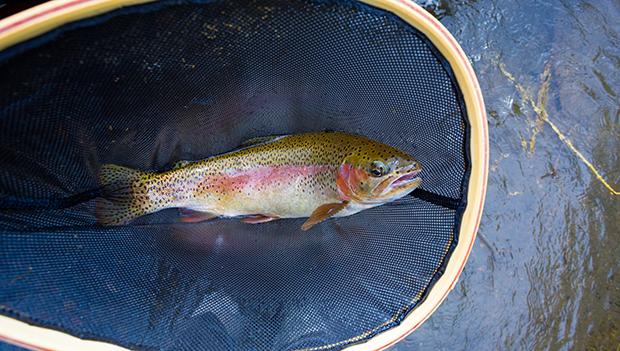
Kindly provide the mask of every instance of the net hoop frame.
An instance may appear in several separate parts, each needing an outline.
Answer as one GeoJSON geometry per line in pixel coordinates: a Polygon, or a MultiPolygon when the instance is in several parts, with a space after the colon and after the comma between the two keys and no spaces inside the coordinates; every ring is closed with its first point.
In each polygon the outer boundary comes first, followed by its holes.
{"type": "MultiPolygon", "coordinates": [[[[358,0],[363,3],[392,13],[423,33],[430,40],[449,63],[462,93],[470,126],[469,148],[471,167],[467,197],[467,204],[460,225],[458,242],[446,266],[443,274],[429,290],[425,299],[409,313],[399,325],[378,334],[364,342],[346,347],[347,351],[383,350],[397,343],[420,326],[438,307],[454,287],[471,251],[481,219],[487,187],[489,151],[487,118],[483,98],[476,75],[468,58],[456,40],[442,24],[429,13],[411,0],[358,0]]],[[[0,51],[47,32],[68,23],[96,16],[123,7],[150,2],[154,0],[53,0],[0,20],[0,51]]],[[[33,350],[73,350],[118,351],[127,349],[110,343],[83,339],[52,329],[31,325],[16,319],[0,315],[0,340],[33,350]]],[[[331,346],[326,344],[322,349],[331,346]]]]}

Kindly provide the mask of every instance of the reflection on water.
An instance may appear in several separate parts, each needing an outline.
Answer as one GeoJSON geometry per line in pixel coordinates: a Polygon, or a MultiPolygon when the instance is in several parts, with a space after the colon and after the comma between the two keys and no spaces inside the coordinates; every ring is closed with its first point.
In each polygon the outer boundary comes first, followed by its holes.
{"type": "Polygon", "coordinates": [[[418,0],[420,4],[431,10],[456,37],[472,60],[485,96],[489,118],[491,158],[488,196],[480,231],[488,243],[478,240],[458,285],[441,307],[422,327],[392,349],[397,350],[491,350],[495,349],[596,350],[617,350],[620,340],[620,196],[613,195],[541,117],[540,101],[549,119],[572,143],[615,190],[620,188],[620,35],[620,3],[614,0],[580,1],[556,0],[541,2],[418,0]],[[549,81],[546,99],[538,99],[546,77],[549,81]],[[508,80],[506,71],[514,76],[515,82],[508,80]]]}

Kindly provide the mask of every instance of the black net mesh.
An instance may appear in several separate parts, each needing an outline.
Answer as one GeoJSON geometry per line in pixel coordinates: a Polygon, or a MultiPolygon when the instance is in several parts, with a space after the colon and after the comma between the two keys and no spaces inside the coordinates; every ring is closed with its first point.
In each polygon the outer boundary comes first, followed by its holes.
{"type": "Polygon", "coordinates": [[[467,124],[459,91],[447,63],[420,33],[393,15],[356,2],[295,0],[244,3],[176,1],[126,8],[92,19],[74,23],[0,53],[0,208],[0,296],[0,313],[81,337],[107,341],[137,349],[188,350],[287,350],[305,348],[338,350],[398,324],[424,297],[428,287],[437,279],[457,240],[457,230],[465,200],[468,171],[467,124]],[[96,174],[103,163],[115,163],[142,169],[162,169],[181,159],[197,159],[230,150],[250,137],[325,129],[357,132],[405,150],[425,164],[422,188],[410,197],[348,217],[325,222],[311,232],[300,232],[301,218],[251,226],[227,219],[195,224],[178,224],[176,210],[168,210],[142,218],[127,227],[100,227],[95,222],[92,201],[62,209],[62,199],[97,187],[96,174]]]}

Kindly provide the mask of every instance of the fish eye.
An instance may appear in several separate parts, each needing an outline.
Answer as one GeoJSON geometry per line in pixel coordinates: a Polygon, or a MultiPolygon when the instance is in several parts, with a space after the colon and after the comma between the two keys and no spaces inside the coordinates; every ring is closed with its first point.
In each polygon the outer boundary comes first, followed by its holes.
{"type": "Polygon", "coordinates": [[[374,161],[370,163],[369,173],[374,177],[380,177],[388,173],[389,169],[383,162],[379,161],[374,161]]]}

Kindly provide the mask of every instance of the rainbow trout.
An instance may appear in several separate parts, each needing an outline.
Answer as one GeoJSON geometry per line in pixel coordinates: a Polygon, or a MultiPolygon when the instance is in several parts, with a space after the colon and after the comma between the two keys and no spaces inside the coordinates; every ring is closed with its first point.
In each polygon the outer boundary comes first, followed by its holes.
{"type": "Polygon", "coordinates": [[[145,172],[111,164],[104,165],[100,172],[100,182],[111,191],[97,201],[96,212],[99,223],[106,225],[122,225],[135,218],[167,208],[181,208],[183,222],[195,222],[220,217],[242,217],[242,221],[248,223],[261,223],[283,218],[308,218],[301,228],[306,230],[328,218],[346,216],[399,199],[414,190],[422,182],[418,175],[421,169],[420,163],[407,154],[397,149],[362,136],[338,132],[318,132],[293,135],[262,137],[249,140],[240,149],[198,161],[180,161],[170,170],[163,172],[145,172]]]}

